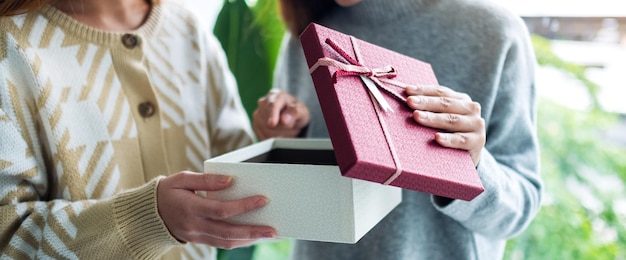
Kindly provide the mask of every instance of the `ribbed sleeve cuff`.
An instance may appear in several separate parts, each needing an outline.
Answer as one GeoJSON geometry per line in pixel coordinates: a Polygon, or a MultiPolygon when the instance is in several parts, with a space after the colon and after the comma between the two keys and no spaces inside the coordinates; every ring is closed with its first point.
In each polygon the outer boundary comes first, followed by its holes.
{"type": "Polygon", "coordinates": [[[153,259],[164,253],[173,246],[182,245],[169,232],[158,214],[157,205],[157,186],[160,178],[157,178],[140,187],[121,193],[114,199],[113,208],[115,221],[125,243],[135,258],[140,259],[153,259]]]}
{"type": "Polygon", "coordinates": [[[436,209],[459,222],[464,223],[472,218],[477,219],[483,219],[475,217],[477,212],[498,203],[497,191],[501,188],[498,188],[497,181],[493,178],[495,174],[487,174],[487,172],[495,172],[497,171],[492,169],[496,167],[497,163],[493,157],[487,152],[483,152],[481,156],[481,161],[477,169],[483,185],[484,189],[483,193],[474,198],[472,201],[454,200],[448,204],[443,205],[434,200],[434,196],[431,196],[431,200],[436,209]]]}

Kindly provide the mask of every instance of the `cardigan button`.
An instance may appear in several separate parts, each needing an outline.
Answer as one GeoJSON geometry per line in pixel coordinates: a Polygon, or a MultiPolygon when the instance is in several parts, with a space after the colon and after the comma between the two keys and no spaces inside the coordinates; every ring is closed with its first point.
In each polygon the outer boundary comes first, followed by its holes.
{"type": "Polygon", "coordinates": [[[144,102],[140,104],[139,103],[138,110],[139,112],[142,117],[147,118],[153,116],[156,111],[156,109],[153,103],[149,102],[144,102]]]}
{"type": "Polygon", "coordinates": [[[124,34],[121,39],[124,46],[129,49],[133,49],[134,48],[138,45],[139,41],[138,37],[136,35],[130,34],[124,34]]]}

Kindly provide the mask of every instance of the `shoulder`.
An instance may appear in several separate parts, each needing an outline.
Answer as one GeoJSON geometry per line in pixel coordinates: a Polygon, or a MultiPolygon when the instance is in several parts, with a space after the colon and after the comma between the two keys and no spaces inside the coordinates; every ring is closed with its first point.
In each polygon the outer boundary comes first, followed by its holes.
{"type": "Polygon", "coordinates": [[[447,17],[454,20],[468,21],[473,23],[482,24],[480,23],[486,24],[517,25],[522,21],[520,17],[504,7],[490,0],[448,0],[444,1],[439,1],[436,5],[440,12],[449,15],[454,15],[447,17]]]}
{"type": "Polygon", "coordinates": [[[31,48],[41,41],[45,36],[49,36],[49,32],[46,31],[48,23],[47,19],[38,12],[37,12],[5,17],[0,17],[0,67],[6,75],[0,75],[0,77],[15,77],[17,72],[26,72],[30,71],[29,67],[31,56],[25,55],[25,50],[31,48]]]}
{"type": "Polygon", "coordinates": [[[196,31],[200,30],[200,23],[198,18],[194,12],[180,0],[163,0],[158,4],[162,17],[162,23],[173,24],[181,29],[186,30],[196,31]]]}
{"type": "Polygon", "coordinates": [[[192,53],[208,64],[210,71],[228,70],[228,67],[222,45],[212,32],[207,24],[202,24],[202,20],[197,16],[197,12],[193,11],[188,3],[181,0],[162,0],[159,4],[161,12],[161,32],[174,41],[184,39],[192,45],[185,49],[178,51],[186,52],[188,56],[192,53]]]}
{"type": "Polygon", "coordinates": [[[29,37],[37,36],[41,36],[41,34],[44,30],[48,21],[38,12],[33,12],[30,13],[4,17],[0,17],[0,35],[1,45],[3,49],[7,48],[8,40],[17,42],[17,45],[27,42],[29,37]],[[38,34],[32,34],[37,30],[38,34]]]}
{"type": "Polygon", "coordinates": [[[190,41],[193,45],[189,51],[195,50],[196,51],[212,53],[221,49],[221,46],[215,37],[207,24],[202,24],[201,19],[198,18],[196,13],[180,0],[164,0],[159,4],[160,16],[160,25],[159,34],[163,35],[170,40],[177,41],[183,40],[190,41]]]}
{"type": "Polygon", "coordinates": [[[527,35],[528,31],[523,21],[520,17],[504,7],[497,4],[490,0],[446,0],[444,1],[439,1],[433,6],[439,14],[450,22],[462,29],[467,33],[471,33],[493,40],[508,40],[516,38],[520,35],[527,35]]]}

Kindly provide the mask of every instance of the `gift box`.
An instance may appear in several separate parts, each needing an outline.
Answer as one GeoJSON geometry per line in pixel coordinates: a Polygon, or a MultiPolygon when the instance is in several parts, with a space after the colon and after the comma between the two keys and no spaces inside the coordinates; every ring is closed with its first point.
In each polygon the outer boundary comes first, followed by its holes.
{"type": "Polygon", "coordinates": [[[342,176],[336,163],[335,156],[329,139],[285,139],[279,138],[266,140],[205,161],[204,168],[205,173],[223,174],[233,176],[233,185],[225,190],[207,194],[226,200],[237,199],[254,195],[265,195],[270,202],[264,207],[235,217],[229,220],[235,223],[273,226],[277,231],[277,237],[343,243],[355,243],[401,202],[403,191],[399,188],[342,176]]]}
{"type": "Polygon", "coordinates": [[[405,85],[438,85],[434,72],[429,64],[344,34],[312,22],[299,37],[304,51],[341,173],[345,176],[456,199],[471,200],[484,190],[468,151],[446,148],[436,143],[434,138],[437,130],[419,125],[412,117],[412,111],[406,103],[405,85]]]}

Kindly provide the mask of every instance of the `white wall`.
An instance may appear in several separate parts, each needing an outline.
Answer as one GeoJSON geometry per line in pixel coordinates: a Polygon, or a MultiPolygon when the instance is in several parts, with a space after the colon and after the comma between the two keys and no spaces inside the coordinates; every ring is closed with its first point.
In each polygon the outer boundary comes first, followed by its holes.
{"type": "Polygon", "coordinates": [[[554,16],[561,17],[565,16],[584,17],[622,17],[626,16],[626,1],[622,0],[493,0],[508,8],[514,12],[522,16],[554,16]]]}
{"type": "Polygon", "coordinates": [[[214,26],[215,20],[223,4],[223,0],[179,0],[184,4],[190,8],[198,17],[202,26],[206,26],[205,28],[212,30],[213,26],[214,26]]]}

